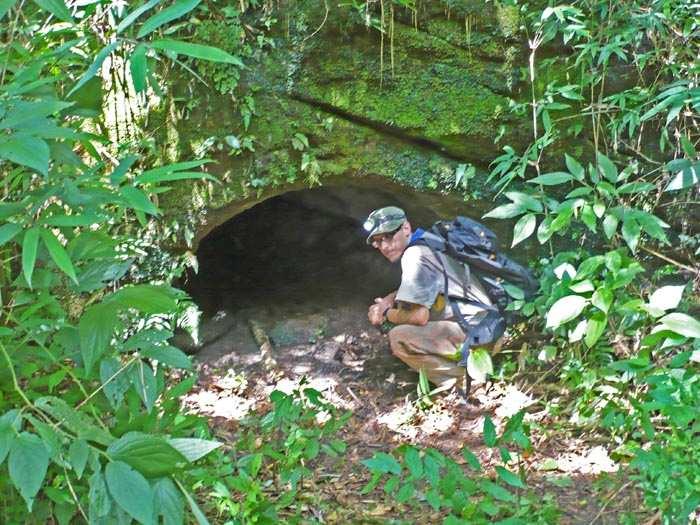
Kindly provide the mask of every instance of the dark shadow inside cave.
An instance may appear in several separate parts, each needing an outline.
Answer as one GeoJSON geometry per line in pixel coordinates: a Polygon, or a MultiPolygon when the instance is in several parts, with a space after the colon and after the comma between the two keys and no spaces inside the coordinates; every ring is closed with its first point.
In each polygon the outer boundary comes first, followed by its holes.
{"type": "Polygon", "coordinates": [[[384,183],[382,187],[358,186],[333,186],[289,192],[266,200],[241,213],[214,229],[200,242],[197,253],[200,271],[188,275],[184,286],[203,312],[201,339],[211,341],[228,330],[230,340],[218,350],[211,348],[211,358],[228,351],[253,351],[258,348],[250,335],[249,322],[254,319],[271,332],[274,344],[299,344],[310,332],[308,319],[318,323],[317,332],[330,336],[348,331],[368,330],[370,326],[366,320],[367,308],[374,298],[392,291],[399,283],[400,267],[385,260],[377,251],[366,245],[362,224],[371,210],[385,205],[398,205],[405,209],[413,225],[427,226],[439,218],[463,212],[464,204],[461,199],[443,195],[419,194],[406,189],[384,183]],[[300,337],[278,329],[279,324],[291,319],[303,319],[307,329],[300,337]],[[211,323],[226,314],[228,322],[211,323]],[[240,337],[233,336],[235,322],[240,337]]]}

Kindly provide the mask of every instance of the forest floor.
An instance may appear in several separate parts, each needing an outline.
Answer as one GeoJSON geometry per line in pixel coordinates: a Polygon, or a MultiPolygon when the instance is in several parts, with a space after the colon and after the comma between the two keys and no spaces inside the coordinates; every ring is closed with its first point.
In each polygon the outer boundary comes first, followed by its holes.
{"type": "Polygon", "coordinates": [[[618,524],[625,518],[634,523],[653,523],[655,518],[638,514],[643,504],[619,464],[610,457],[611,446],[593,432],[582,432],[569,421],[567,392],[557,384],[550,365],[543,363],[535,370],[522,370],[528,345],[509,345],[495,360],[510,360],[513,372],[508,379],[474,387],[468,404],[454,392],[433,395],[431,407],[418,407],[417,375],[389,353],[387,337],[366,322],[366,306],[355,304],[319,313],[279,311],[254,309],[230,314],[220,312],[205,324],[201,336],[208,341],[197,355],[200,382],[184,401],[190,410],[208,417],[218,437],[233,442],[246,414],[265,412],[270,407],[269,396],[274,389],[290,393],[304,377],[308,386],[320,391],[331,404],[354,413],[338,437],[348,444],[343,461],[318,467],[315,478],[306,480],[305,490],[315,494],[308,513],[320,523],[440,523],[440,515],[393,502],[380,488],[364,495],[360,493],[371,473],[359,462],[380,451],[389,452],[403,442],[437,449],[460,463],[465,462],[460,453],[463,446],[468,447],[488,470],[500,462],[497,451],[484,445],[482,434],[485,415],[491,417],[500,433],[506,419],[523,408],[531,428],[532,453],[523,459],[530,495],[559,508],[559,524],[618,524]],[[260,345],[268,337],[274,360],[272,368],[264,366],[260,345]],[[553,406],[561,407],[557,419],[551,415],[553,406]]]}

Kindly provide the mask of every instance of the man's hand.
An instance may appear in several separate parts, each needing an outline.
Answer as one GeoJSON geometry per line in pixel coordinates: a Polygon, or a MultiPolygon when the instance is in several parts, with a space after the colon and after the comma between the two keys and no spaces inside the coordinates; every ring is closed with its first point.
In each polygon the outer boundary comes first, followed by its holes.
{"type": "Polygon", "coordinates": [[[374,298],[374,304],[369,307],[368,316],[369,321],[372,325],[379,326],[385,321],[384,312],[393,305],[395,294],[392,293],[385,297],[374,298]]]}

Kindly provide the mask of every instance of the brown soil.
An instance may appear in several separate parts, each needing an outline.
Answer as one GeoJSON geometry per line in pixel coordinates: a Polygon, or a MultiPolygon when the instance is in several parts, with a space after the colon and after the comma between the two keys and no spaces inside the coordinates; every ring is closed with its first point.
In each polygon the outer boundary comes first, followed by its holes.
{"type": "MultiPolygon", "coordinates": [[[[307,481],[306,490],[315,492],[320,506],[308,510],[321,523],[433,523],[441,521],[440,515],[416,515],[404,505],[392,504],[380,489],[366,495],[359,494],[370,474],[359,462],[379,451],[388,452],[403,442],[435,448],[463,463],[460,452],[464,445],[477,455],[486,469],[501,463],[498,453],[484,445],[482,435],[484,416],[490,416],[500,431],[508,416],[524,408],[532,428],[533,453],[523,459],[527,473],[527,484],[537,497],[552,496],[560,510],[560,524],[620,524],[623,514],[632,515],[642,507],[639,495],[630,488],[616,462],[609,458],[607,444],[549,428],[555,428],[546,408],[547,402],[557,398],[561,406],[566,405],[565,394],[544,380],[548,368],[517,375],[517,381],[499,381],[474,387],[468,404],[455,392],[433,395],[433,405],[427,409],[417,408],[417,375],[390,354],[386,337],[366,322],[364,305],[355,304],[320,313],[299,310],[295,315],[267,310],[239,312],[214,326],[212,320],[203,330],[218,331],[217,337],[198,353],[200,377],[197,387],[186,398],[187,407],[210,418],[215,431],[225,439],[234,439],[239,420],[248,413],[269,407],[268,395],[275,389],[291,392],[303,377],[331,403],[354,414],[340,436],[348,445],[344,462],[322,468],[316,479],[307,481]],[[270,338],[272,359],[266,367],[260,350],[261,336],[270,338]]],[[[510,345],[497,359],[515,359],[520,343],[510,345]]],[[[646,518],[638,515],[633,521],[642,523],[646,518]]]]}

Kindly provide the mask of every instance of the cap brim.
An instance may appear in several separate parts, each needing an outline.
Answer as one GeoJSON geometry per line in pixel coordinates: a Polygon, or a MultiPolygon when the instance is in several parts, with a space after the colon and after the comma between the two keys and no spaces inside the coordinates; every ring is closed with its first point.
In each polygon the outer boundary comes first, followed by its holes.
{"type": "Polygon", "coordinates": [[[372,237],[378,235],[395,231],[402,226],[406,219],[394,219],[396,220],[387,221],[381,224],[369,233],[366,239],[366,244],[371,246],[372,242],[372,237]]]}

